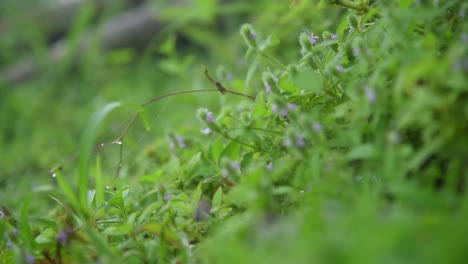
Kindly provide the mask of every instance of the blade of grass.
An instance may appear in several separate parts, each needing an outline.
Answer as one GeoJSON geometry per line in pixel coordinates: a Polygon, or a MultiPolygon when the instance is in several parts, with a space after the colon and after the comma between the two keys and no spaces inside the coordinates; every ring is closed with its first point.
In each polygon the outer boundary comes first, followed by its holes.
{"type": "Polygon", "coordinates": [[[79,175],[78,180],[79,196],[79,200],[84,211],[83,211],[87,216],[88,212],[87,208],[88,200],[88,192],[87,194],[88,186],[88,181],[89,163],[92,151],[94,146],[94,142],[97,135],[98,129],[103,120],[111,111],[120,106],[121,106],[121,102],[113,102],[108,104],[95,113],[91,119],[86,129],[82,138],[80,151],[79,162],[79,175]]]}

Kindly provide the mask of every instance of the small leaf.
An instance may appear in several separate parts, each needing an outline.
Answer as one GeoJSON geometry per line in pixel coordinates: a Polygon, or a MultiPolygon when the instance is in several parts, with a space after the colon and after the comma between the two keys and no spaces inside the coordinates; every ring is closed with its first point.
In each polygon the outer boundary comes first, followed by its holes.
{"type": "Polygon", "coordinates": [[[233,160],[237,160],[239,159],[240,147],[239,143],[235,141],[231,141],[222,152],[221,155],[223,157],[227,157],[233,160]]]}
{"type": "Polygon", "coordinates": [[[193,194],[192,198],[191,203],[192,214],[194,218],[196,217],[198,206],[198,204],[202,195],[202,191],[201,186],[202,188],[202,183],[201,181],[193,194]]]}
{"type": "Polygon", "coordinates": [[[272,47],[279,44],[280,42],[279,38],[275,35],[270,35],[259,45],[259,49],[262,51],[266,50],[267,48],[272,47]]]}
{"type": "Polygon", "coordinates": [[[148,117],[145,110],[142,108],[140,108],[139,113],[139,115],[144,125],[146,130],[149,131],[151,130],[150,124],[148,120],[148,117]]]}
{"type": "Polygon", "coordinates": [[[46,228],[44,231],[35,238],[35,242],[39,244],[54,242],[55,238],[55,231],[51,228],[46,228]]]}
{"type": "Polygon", "coordinates": [[[186,166],[186,173],[189,174],[194,171],[195,168],[199,165],[201,158],[201,152],[199,152],[193,156],[188,162],[186,166]]]}
{"type": "Polygon", "coordinates": [[[212,201],[213,208],[217,208],[221,207],[222,203],[223,193],[223,191],[221,187],[219,187],[217,191],[215,193],[213,197],[213,203],[212,201]]]}
{"type": "Polygon", "coordinates": [[[222,152],[224,145],[221,139],[219,137],[212,145],[212,157],[213,159],[216,163],[217,165],[219,162],[219,158],[222,152]]]}

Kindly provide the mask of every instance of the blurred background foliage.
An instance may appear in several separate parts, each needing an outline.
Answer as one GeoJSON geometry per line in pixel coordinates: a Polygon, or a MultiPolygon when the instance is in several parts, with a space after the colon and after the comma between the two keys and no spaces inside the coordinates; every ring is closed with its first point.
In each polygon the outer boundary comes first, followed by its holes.
{"type": "MultiPolygon", "coordinates": [[[[185,1],[2,1],[1,13],[0,64],[2,68],[1,99],[2,162],[0,178],[3,186],[8,182],[26,178],[34,182],[46,178],[49,169],[68,155],[72,155],[79,144],[78,140],[91,113],[108,101],[121,101],[139,103],[168,91],[202,88],[211,85],[204,80],[201,65],[217,67],[233,76],[237,86],[243,86],[243,77],[247,67],[243,58],[244,50],[238,32],[241,24],[251,22],[282,39],[285,43],[276,47],[275,52],[287,59],[297,57],[297,50],[280,48],[296,44],[298,34],[303,29],[312,25],[319,30],[330,27],[338,17],[340,10],[335,8],[318,11],[313,1],[280,1],[273,4],[268,1],[223,1],[207,0],[185,1]],[[158,30],[147,30],[154,33],[134,42],[127,41],[130,45],[109,49],[98,44],[103,37],[100,31],[106,25],[119,22],[119,14],[142,6],[154,16],[158,30]],[[93,44],[79,51],[80,38],[93,31],[93,44]],[[62,45],[67,53],[59,60],[51,59],[54,46],[62,45]],[[11,81],[11,75],[18,75],[28,66],[37,68],[34,73],[11,81]],[[29,64],[16,66],[24,61],[33,63],[34,67],[29,64]],[[65,17],[59,12],[68,12],[69,16],[65,17]]],[[[186,116],[199,106],[218,106],[219,96],[194,95],[171,99],[156,106],[150,106],[151,119],[156,125],[146,138],[140,126],[133,129],[139,149],[145,146],[144,140],[163,135],[175,125],[180,127],[193,121],[193,116],[186,116]]],[[[109,140],[124,127],[133,110],[116,114],[108,126],[103,126],[103,135],[109,140]]],[[[252,93],[259,90],[260,80],[256,79],[246,90],[252,93]]]]}

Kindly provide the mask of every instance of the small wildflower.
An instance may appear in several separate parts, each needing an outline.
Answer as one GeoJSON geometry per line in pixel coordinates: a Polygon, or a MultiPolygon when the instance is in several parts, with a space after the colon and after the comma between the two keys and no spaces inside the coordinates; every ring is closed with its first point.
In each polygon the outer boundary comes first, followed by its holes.
{"type": "Polygon", "coordinates": [[[318,42],[319,36],[315,35],[312,33],[311,32],[309,39],[309,40],[312,45],[316,44],[317,40],[318,42]]]}
{"type": "Polygon", "coordinates": [[[239,162],[234,162],[232,163],[231,164],[231,168],[235,170],[241,169],[239,168],[241,167],[239,162]]]}
{"type": "Polygon", "coordinates": [[[64,231],[63,231],[59,233],[56,238],[57,242],[58,242],[63,245],[68,241],[68,233],[64,231]]]}
{"type": "Polygon", "coordinates": [[[230,82],[233,80],[233,75],[229,73],[228,75],[227,73],[226,79],[229,83],[230,82]]]}
{"type": "Polygon", "coordinates": [[[211,129],[209,127],[205,127],[207,128],[201,129],[201,133],[204,135],[207,135],[211,133],[211,129]]]}
{"type": "Polygon", "coordinates": [[[336,34],[332,34],[331,38],[334,40],[338,39],[338,34],[334,33],[336,34]]]}
{"type": "Polygon", "coordinates": [[[342,72],[345,70],[343,66],[341,65],[337,65],[336,68],[337,71],[342,72]]]}
{"type": "Polygon", "coordinates": [[[372,104],[373,103],[376,101],[376,93],[374,89],[368,86],[365,87],[365,92],[368,102],[372,104]]]}
{"type": "Polygon", "coordinates": [[[319,123],[318,122],[314,122],[312,126],[312,128],[313,128],[315,132],[321,132],[323,130],[323,126],[319,123]]]}
{"type": "Polygon", "coordinates": [[[229,174],[228,170],[224,169],[223,169],[221,173],[221,175],[223,178],[227,178],[229,175],[229,174]]]}
{"type": "Polygon", "coordinates": [[[253,39],[256,40],[257,40],[258,37],[255,31],[253,30],[251,30],[250,34],[253,39]]]}
{"type": "Polygon", "coordinates": [[[298,136],[296,139],[296,145],[301,148],[305,146],[305,140],[303,136],[298,136]]]}
{"type": "Polygon", "coordinates": [[[268,171],[273,171],[274,168],[273,167],[272,161],[271,161],[267,163],[266,168],[268,171]]]}
{"type": "Polygon", "coordinates": [[[30,254],[27,254],[26,257],[26,263],[31,264],[35,263],[36,259],[35,257],[30,254]]]}
{"type": "Polygon", "coordinates": [[[288,110],[286,109],[282,109],[281,111],[281,115],[282,117],[286,117],[288,114],[288,110]]]}
{"type": "Polygon", "coordinates": [[[170,201],[172,199],[172,195],[170,194],[166,194],[165,193],[164,198],[166,201],[170,201]]]}
{"type": "Polygon", "coordinates": [[[182,148],[186,148],[187,146],[185,140],[185,138],[179,135],[177,135],[175,136],[178,146],[178,147],[182,148]]]}
{"type": "Polygon", "coordinates": [[[206,116],[206,121],[209,122],[213,122],[214,119],[213,114],[211,111],[207,111],[206,116]]]}
{"type": "Polygon", "coordinates": [[[0,211],[0,219],[5,217],[5,213],[1,210],[0,211]]]}
{"type": "Polygon", "coordinates": [[[273,113],[279,112],[278,111],[278,106],[276,105],[272,105],[271,109],[273,113]]]}
{"type": "Polygon", "coordinates": [[[289,109],[291,110],[295,110],[297,107],[298,106],[294,103],[290,103],[288,106],[289,109]]]}
{"type": "Polygon", "coordinates": [[[272,90],[270,85],[267,85],[265,88],[265,92],[267,93],[271,93],[272,90]]]}

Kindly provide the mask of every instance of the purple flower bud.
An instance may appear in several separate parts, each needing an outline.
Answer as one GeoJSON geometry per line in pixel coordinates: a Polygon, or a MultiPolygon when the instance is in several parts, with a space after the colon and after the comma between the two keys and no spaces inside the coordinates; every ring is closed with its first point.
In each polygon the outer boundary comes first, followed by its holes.
{"type": "Polygon", "coordinates": [[[321,132],[323,130],[323,126],[319,123],[318,122],[314,122],[312,126],[315,132],[321,132]]]}
{"type": "Polygon", "coordinates": [[[229,73],[228,75],[227,73],[226,79],[229,83],[230,82],[233,80],[233,75],[229,73]]]}
{"type": "Polygon", "coordinates": [[[209,122],[213,122],[214,119],[213,114],[211,111],[208,111],[206,114],[206,121],[209,122]]]}
{"type": "Polygon", "coordinates": [[[305,146],[305,140],[303,136],[298,136],[296,139],[296,145],[301,148],[305,146]]]}
{"type": "Polygon", "coordinates": [[[265,88],[265,92],[268,93],[270,93],[272,90],[270,85],[267,85],[265,88]]]}
{"type": "Polygon", "coordinates": [[[331,38],[334,40],[338,39],[338,34],[332,34],[331,38]]]}
{"type": "Polygon", "coordinates": [[[30,254],[27,254],[26,257],[26,263],[31,264],[35,263],[36,258],[30,254]]]}
{"type": "Polygon", "coordinates": [[[170,194],[166,194],[165,193],[164,198],[166,201],[170,201],[172,199],[172,195],[170,194]]]}
{"type": "Polygon", "coordinates": [[[56,238],[57,242],[58,242],[63,245],[67,243],[68,239],[68,235],[69,235],[67,232],[63,231],[59,233],[56,238]]]}
{"type": "Polygon", "coordinates": [[[204,135],[207,135],[211,133],[211,129],[209,127],[205,127],[207,128],[201,129],[201,133],[204,135]]]}
{"type": "Polygon", "coordinates": [[[176,135],[175,137],[177,141],[178,147],[182,148],[186,148],[187,146],[185,140],[185,138],[179,135],[176,135]]]}
{"type": "Polygon", "coordinates": [[[282,117],[286,117],[288,114],[288,110],[286,109],[282,109],[281,111],[281,115],[282,117]]]}
{"type": "Polygon", "coordinates": [[[273,113],[279,112],[278,111],[278,106],[276,105],[272,105],[271,109],[273,113]]]}
{"type": "Polygon", "coordinates": [[[258,37],[255,31],[252,30],[250,33],[252,38],[255,40],[257,40],[258,37]]]}
{"type": "Polygon", "coordinates": [[[266,168],[268,171],[273,171],[274,168],[272,162],[271,161],[267,163],[266,168]]]}
{"type": "Polygon", "coordinates": [[[241,167],[239,162],[234,162],[232,163],[231,164],[231,168],[235,170],[241,169],[239,168],[241,167]]]}
{"type": "Polygon", "coordinates": [[[372,88],[368,86],[365,87],[365,92],[368,102],[372,104],[376,101],[377,96],[375,90],[372,88]]]}
{"type": "Polygon", "coordinates": [[[319,37],[320,36],[314,35],[312,32],[309,38],[309,40],[312,45],[316,44],[317,41],[319,37]]]}
{"type": "Polygon", "coordinates": [[[345,70],[343,66],[341,65],[337,65],[336,67],[337,71],[342,72],[345,70]]]}
{"type": "Polygon", "coordinates": [[[290,103],[289,105],[288,103],[288,108],[291,110],[295,110],[297,107],[298,106],[294,103],[290,103]]]}

